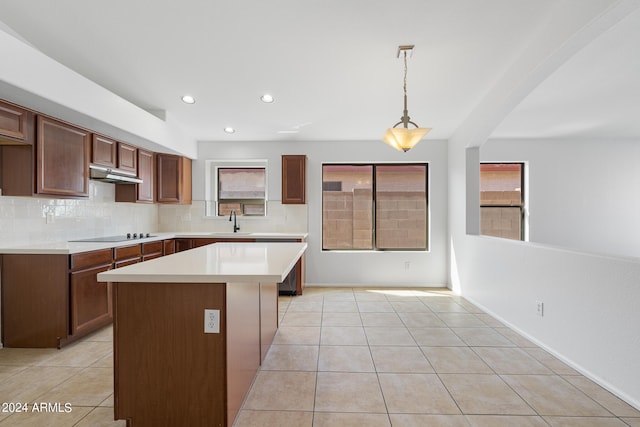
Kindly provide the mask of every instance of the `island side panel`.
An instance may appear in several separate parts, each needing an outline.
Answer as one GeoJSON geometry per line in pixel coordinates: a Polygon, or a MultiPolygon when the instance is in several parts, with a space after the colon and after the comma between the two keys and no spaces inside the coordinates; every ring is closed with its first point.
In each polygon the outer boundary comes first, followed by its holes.
{"type": "Polygon", "coordinates": [[[277,330],[278,326],[278,284],[274,282],[275,283],[260,283],[260,332],[261,362],[263,362],[269,349],[277,330]]]}
{"type": "Polygon", "coordinates": [[[260,288],[258,283],[228,283],[226,304],[227,310],[227,357],[228,363],[227,367],[228,391],[228,426],[231,426],[251,386],[260,364],[260,288]]]}
{"type": "Polygon", "coordinates": [[[225,284],[219,283],[114,283],[114,396],[115,418],[128,420],[128,427],[140,427],[165,425],[212,426],[223,426],[227,425],[226,406],[226,337],[225,284]],[[220,334],[204,333],[204,309],[220,309],[220,334]]]}

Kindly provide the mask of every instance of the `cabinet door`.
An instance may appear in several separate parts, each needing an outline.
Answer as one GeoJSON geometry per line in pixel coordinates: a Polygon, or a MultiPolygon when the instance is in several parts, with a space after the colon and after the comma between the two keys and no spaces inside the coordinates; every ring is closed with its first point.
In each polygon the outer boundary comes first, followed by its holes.
{"type": "Polygon", "coordinates": [[[306,155],[282,155],[282,204],[306,204],[305,188],[306,184],[306,155]]]}
{"type": "Polygon", "coordinates": [[[37,116],[37,150],[36,193],[41,194],[69,196],[88,196],[90,147],[91,136],[90,132],[44,116],[37,116]]]}
{"type": "Polygon", "coordinates": [[[163,241],[163,255],[167,255],[174,254],[176,251],[175,240],[171,239],[168,239],[163,241]]]}
{"type": "Polygon", "coordinates": [[[179,238],[174,240],[175,242],[175,252],[180,252],[191,249],[195,247],[194,244],[193,239],[183,238],[179,238]]]}
{"type": "Polygon", "coordinates": [[[157,171],[156,175],[157,181],[157,202],[162,203],[191,204],[191,160],[180,156],[165,154],[157,154],[157,171]]]}
{"type": "Polygon", "coordinates": [[[34,130],[33,113],[27,110],[11,104],[0,101],[0,140],[4,144],[24,143],[29,144],[33,143],[34,130]]]}
{"type": "Polygon", "coordinates": [[[116,184],[115,202],[144,202],[149,203],[154,201],[154,153],[141,149],[137,149],[137,164],[138,176],[143,182],[139,184],[116,184]]]}
{"type": "Polygon", "coordinates": [[[105,167],[112,168],[116,168],[116,150],[117,142],[111,139],[93,133],[92,139],[91,162],[105,167]]]}
{"type": "Polygon", "coordinates": [[[126,144],[122,143],[118,143],[118,160],[117,167],[122,170],[138,174],[137,159],[137,148],[133,146],[126,144]]]}
{"type": "Polygon", "coordinates": [[[107,282],[97,282],[97,274],[111,269],[111,264],[107,264],[77,271],[71,273],[70,285],[71,293],[71,333],[75,334],[107,324],[112,321],[112,307],[111,284],[107,282]]]}
{"type": "Polygon", "coordinates": [[[153,196],[154,182],[154,173],[153,152],[140,149],[138,149],[138,177],[144,181],[142,183],[137,185],[137,200],[140,201],[153,202],[154,198],[153,196]]]}

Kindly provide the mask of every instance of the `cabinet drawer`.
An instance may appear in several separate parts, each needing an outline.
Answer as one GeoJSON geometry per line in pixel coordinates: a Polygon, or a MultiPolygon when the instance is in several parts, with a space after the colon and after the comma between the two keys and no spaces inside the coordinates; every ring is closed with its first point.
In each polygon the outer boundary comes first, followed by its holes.
{"type": "Polygon", "coordinates": [[[120,260],[137,257],[140,257],[142,253],[142,249],[140,244],[134,245],[114,248],[114,260],[120,260]]]}
{"type": "Polygon", "coordinates": [[[162,241],[156,241],[152,242],[144,243],[142,245],[142,251],[143,255],[158,254],[162,255],[163,249],[163,245],[162,241]]]}
{"type": "Polygon", "coordinates": [[[77,270],[89,267],[94,266],[105,264],[111,264],[113,255],[112,249],[104,249],[95,251],[78,253],[71,255],[70,260],[70,266],[71,270],[77,270]]]}
{"type": "Polygon", "coordinates": [[[154,254],[147,255],[143,255],[142,260],[143,261],[147,261],[153,259],[158,258],[163,256],[162,253],[152,253],[154,254]]]}

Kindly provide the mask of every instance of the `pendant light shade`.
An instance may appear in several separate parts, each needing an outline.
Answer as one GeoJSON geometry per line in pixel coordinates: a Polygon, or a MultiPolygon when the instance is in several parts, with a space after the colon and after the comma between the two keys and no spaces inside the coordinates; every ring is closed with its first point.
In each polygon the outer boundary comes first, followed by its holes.
{"type": "Polygon", "coordinates": [[[397,150],[406,152],[415,146],[431,129],[429,128],[420,128],[410,129],[402,127],[395,127],[393,128],[389,128],[383,137],[382,140],[389,145],[397,150]]]}
{"type": "Polygon", "coordinates": [[[404,94],[404,106],[403,115],[398,123],[396,123],[393,127],[388,129],[382,139],[386,143],[397,150],[407,152],[417,144],[432,128],[420,128],[416,123],[412,122],[408,114],[407,103],[407,92],[406,88],[407,74],[407,53],[412,51],[415,45],[406,45],[398,47],[398,57],[403,53],[404,65],[404,82],[403,86],[404,94]],[[409,124],[416,128],[409,129],[409,124]],[[402,124],[402,127],[397,127],[402,124]]]}

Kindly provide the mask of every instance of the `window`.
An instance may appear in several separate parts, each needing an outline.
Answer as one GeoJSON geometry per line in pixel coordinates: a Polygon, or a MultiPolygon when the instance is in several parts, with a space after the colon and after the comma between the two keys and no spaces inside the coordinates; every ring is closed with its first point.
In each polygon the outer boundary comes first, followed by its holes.
{"type": "Polygon", "coordinates": [[[517,240],[524,240],[524,196],[523,192],[524,184],[524,163],[481,163],[480,168],[480,205],[481,225],[480,234],[517,240]]]}
{"type": "Polygon", "coordinates": [[[206,179],[206,211],[205,216],[221,217],[228,216],[234,210],[238,216],[266,216],[267,190],[267,165],[265,160],[244,160],[240,161],[224,160],[207,160],[206,179]]]}
{"type": "Polygon", "coordinates": [[[323,250],[427,250],[428,215],[427,190],[427,164],[324,164],[323,169],[323,250]]]}

